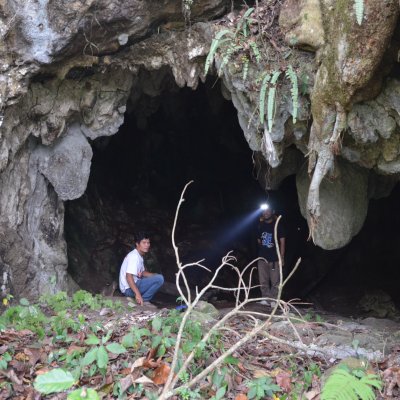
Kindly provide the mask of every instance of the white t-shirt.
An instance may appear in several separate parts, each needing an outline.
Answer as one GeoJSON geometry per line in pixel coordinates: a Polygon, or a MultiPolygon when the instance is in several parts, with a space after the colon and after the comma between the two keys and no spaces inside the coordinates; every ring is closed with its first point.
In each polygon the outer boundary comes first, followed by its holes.
{"type": "Polygon", "coordinates": [[[136,284],[138,279],[138,275],[142,274],[144,270],[144,263],[143,258],[137,250],[135,249],[129,253],[125,258],[120,269],[119,282],[120,291],[123,293],[129,288],[129,285],[126,278],[126,273],[134,275],[134,280],[136,284]]]}

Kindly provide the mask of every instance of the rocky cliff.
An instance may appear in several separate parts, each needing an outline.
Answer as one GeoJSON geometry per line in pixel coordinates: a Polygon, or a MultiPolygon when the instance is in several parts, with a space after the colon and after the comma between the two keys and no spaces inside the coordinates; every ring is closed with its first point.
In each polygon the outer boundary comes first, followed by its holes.
{"type": "Polygon", "coordinates": [[[98,137],[116,134],[124,120],[127,103],[139,107],[140,94],[156,97],[163,91],[163,76],[171,73],[179,87],[187,86],[194,89],[205,76],[204,64],[213,39],[223,29],[233,51],[220,45],[215,54],[215,69],[209,73],[219,73],[223,84],[223,95],[233,101],[245,137],[251,149],[258,154],[264,174],[260,174],[260,182],[266,189],[277,187],[286,176],[296,174],[299,202],[316,244],[326,249],[342,248],[361,229],[366,215],[369,199],[387,195],[398,180],[400,169],[400,82],[398,75],[399,36],[396,27],[400,8],[397,0],[365,0],[362,15],[356,15],[353,0],[308,0],[262,1],[249,13],[227,0],[150,0],[78,0],[2,0],[0,5],[0,262],[2,289],[33,298],[41,292],[70,289],[75,286],[67,273],[67,260],[64,233],[64,202],[80,197],[85,191],[90,172],[92,153],[91,142],[98,137]],[[260,105],[260,91],[268,73],[270,89],[274,73],[290,77],[276,84],[273,118],[259,118],[270,105],[260,105]],[[294,105],[293,80],[287,73],[291,69],[296,74],[299,94],[294,105]]]}

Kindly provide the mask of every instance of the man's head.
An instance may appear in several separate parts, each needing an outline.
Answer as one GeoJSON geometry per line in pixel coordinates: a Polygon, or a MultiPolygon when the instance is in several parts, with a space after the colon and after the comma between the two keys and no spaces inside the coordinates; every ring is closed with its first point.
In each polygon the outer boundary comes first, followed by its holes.
{"type": "Polygon", "coordinates": [[[138,232],[135,237],[135,242],[136,248],[141,255],[142,255],[148,252],[150,248],[150,239],[148,234],[144,232],[138,232]]]}
{"type": "Polygon", "coordinates": [[[274,209],[273,205],[269,202],[267,203],[263,203],[260,207],[262,211],[261,219],[265,221],[268,221],[272,219],[274,214],[274,209]]]}
{"type": "Polygon", "coordinates": [[[273,217],[273,210],[270,208],[266,208],[268,209],[263,210],[262,215],[263,219],[268,221],[269,220],[273,217]]]}

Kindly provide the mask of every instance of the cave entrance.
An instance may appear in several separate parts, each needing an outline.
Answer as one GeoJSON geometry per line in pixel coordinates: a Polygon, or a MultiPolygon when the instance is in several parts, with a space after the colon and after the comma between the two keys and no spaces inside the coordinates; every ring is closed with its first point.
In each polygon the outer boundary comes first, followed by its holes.
{"type": "MultiPolygon", "coordinates": [[[[196,91],[186,88],[180,89],[176,86],[171,75],[165,72],[161,77],[153,76],[157,81],[158,90],[143,89],[143,83],[148,84],[152,80],[143,76],[141,89],[134,88],[128,102],[124,123],[117,134],[92,141],[93,158],[90,178],[86,192],[79,200],[66,202],[65,229],[68,248],[69,272],[82,288],[99,293],[105,285],[117,280],[120,266],[125,255],[133,248],[133,234],[139,230],[148,231],[152,238],[152,251],[146,265],[155,271],[161,271],[169,282],[175,281],[176,262],[171,243],[171,237],[174,215],[182,189],[189,180],[195,181],[187,190],[178,223],[176,237],[183,262],[192,262],[205,258],[205,265],[214,270],[228,250],[233,250],[240,266],[244,266],[256,256],[254,228],[257,218],[249,222],[248,218],[268,196],[272,198],[279,214],[283,214],[288,241],[286,261],[286,274],[300,255],[303,259],[299,271],[294,275],[285,292],[285,298],[299,298],[309,300],[325,309],[351,314],[367,311],[359,301],[368,293],[387,293],[399,308],[398,282],[400,277],[397,266],[400,260],[398,230],[400,214],[395,212],[400,200],[400,185],[396,186],[389,197],[378,200],[371,200],[366,221],[360,233],[344,248],[332,251],[324,251],[307,241],[308,229],[305,220],[300,216],[294,175],[286,178],[278,191],[266,194],[257,180],[258,169],[253,164],[254,156],[247,143],[238,122],[237,113],[231,102],[222,97],[219,82],[209,81],[200,85],[196,91]]],[[[201,285],[206,276],[201,270],[192,270],[189,277],[192,285],[201,285]]],[[[229,274],[223,277],[225,283],[229,282],[229,274]]],[[[384,296],[376,302],[385,302],[384,296]]]]}
{"type": "MultiPolygon", "coordinates": [[[[257,182],[253,165],[253,155],[244,137],[238,122],[237,113],[231,102],[224,99],[218,82],[211,81],[201,85],[194,91],[188,88],[179,89],[169,74],[158,82],[163,89],[156,95],[133,89],[127,108],[124,122],[116,136],[97,138],[92,144],[94,154],[89,182],[85,194],[78,200],[67,202],[66,209],[65,229],[68,248],[69,272],[82,288],[97,292],[106,284],[117,279],[120,266],[125,255],[133,248],[133,233],[143,229],[151,234],[152,242],[152,256],[147,261],[151,269],[162,272],[168,281],[175,281],[176,262],[171,243],[171,234],[175,210],[183,187],[190,180],[195,181],[188,189],[181,211],[176,236],[183,261],[193,261],[205,258],[205,264],[212,269],[216,267],[225,253],[232,249],[241,265],[256,256],[256,249],[252,232],[254,219],[243,223],[265,198],[265,193],[257,182]]],[[[205,273],[193,273],[189,280],[196,285],[205,273]]]]}

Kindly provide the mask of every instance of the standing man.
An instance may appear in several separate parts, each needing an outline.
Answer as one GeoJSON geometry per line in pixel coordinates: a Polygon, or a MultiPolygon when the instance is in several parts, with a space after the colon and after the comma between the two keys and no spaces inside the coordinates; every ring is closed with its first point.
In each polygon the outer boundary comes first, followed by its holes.
{"type": "MultiPolygon", "coordinates": [[[[258,269],[261,293],[262,297],[277,299],[279,280],[280,282],[279,260],[277,252],[277,245],[275,242],[275,233],[276,217],[273,211],[269,205],[264,205],[262,215],[259,222],[257,233],[258,249],[258,256],[265,258],[258,261],[258,269]]],[[[278,242],[278,249],[280,253],[283,267],[284,264],[285,246],[285,234],[281,224],[278,224],[277,232],[278,242]]],[[[269,305],[268,300],[263,300],[258,303],[265,305],[269,305]]],[[[271,307],[275,306],[275,302],[271,301],[271,307]]]]}
{"type": "Polygon", "coordinates": [[[148,305],[150,301],[158,290],[164,283],[164,277],[160,274],[152,273],[145,270],[143,256],[150,250],[150,236],[140,231],[135,237],[135,242],[136,248],[126,256],[122,264],[119,277],[119,285],[121,293],[128,297],[135,298],[137,303],[140,305],[148,305]]]}

